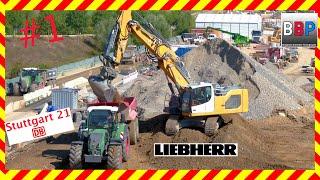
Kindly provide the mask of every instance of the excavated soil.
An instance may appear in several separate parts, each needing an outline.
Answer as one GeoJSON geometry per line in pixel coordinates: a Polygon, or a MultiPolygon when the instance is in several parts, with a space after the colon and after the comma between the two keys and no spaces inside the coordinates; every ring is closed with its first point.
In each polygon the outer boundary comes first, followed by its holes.
{"type": "Polygon", "coordinates": [[[254,169],[260,168],[269,169],[276,169],[313,168],[314,164],[313,150],[314,146],[313,141],[313,121],[311,117],[312,112],[296,112],[300,115],[294,120],[277,115],[271,117],[263,120],[258,120],[246,121],[238,115],[233,115],[226,117],[231,121],[224,125],[213,137],[209,137],[203,134],[200,130],[192,129],[183,129],[174,136],[167,136],[159,129],[163,128],[163,123],[164,116],[158,116],[158,119],[151,119],[150,122],[146,121],[142,122],[140,129],[143,133],[138,146],[134,146],[132,150],[134,161],[127,162],[127,167],[132,168],[157,168],[164,169],[168,168],[173,169],[211,169],[230,168],[243,169],[241,168],[254,169]],[[181,143],[190,142],[207,143],[211,142],[218,143],[228,143],[233,142],[238,143],[238,157],[153,157],[153,145],[160,142],[165,143],[181,143]]]}
{"type": "MultiPolygon", "coordinates": [[[[182,59],[191,77],[191,82],[210,82],[214,84],[235,85],[248,89],[249,93],[249,112],[240,114],[247,119],[263,119],[271,116],[274,110],[279,109],[293,110],[302,108],[303,104],[309,103],[313,101],[313,97],[301,88],[296,86],[285,77],[271,70],[266,66],[262,65],[243,53],[237,48],[222,39],[218,39],[215,41],[195,48],[186,54],[182,59]]],[[[170,96],[170,91],[167,85],[167,81],[163,72],[157,71],[152,77],[144,76],[140,76],[134,86],[127,91],[125,95],[137,97],[139,105],[146,110],[146,117],[153,117],[162,114],[165,104],[170,96]]]]}
{"type": "MultiPolygon", "coordinates": [[[[140,122],[140,127],[141,137],[138,144],[130,147],[130,154],[129,161],[124,164],[123,169],[263,169],[314,169],[314,125],[312,108],[308,107],[298,111],[288,112],[288,117],[284,117],[276,115],[266,119],[257,121],[258,120],[247,121],[236,115],[228,116],[230,122],[222,127],[213,137],[209,137],[203,134],[200,130],[194,129],[183,129],[174,136],[166,136],[163,131],[165,115],[160,115],[149,120],[140,122]],[[153,157],[153,150],[154,143],[162,143],[181,142],[204,142],[229,143],[233,142],[238,143],[238,157],[153,157]]],[[[43,141],[31,144],[6,158],[6,169],[63,169],[68,168],[68,155],[71,141],[76,140],[76,132],[59,135],[50,145],[43,141]]],[[[90,169],[105,169],[103,165],[92,165],[84,167],[90,169]]]]}

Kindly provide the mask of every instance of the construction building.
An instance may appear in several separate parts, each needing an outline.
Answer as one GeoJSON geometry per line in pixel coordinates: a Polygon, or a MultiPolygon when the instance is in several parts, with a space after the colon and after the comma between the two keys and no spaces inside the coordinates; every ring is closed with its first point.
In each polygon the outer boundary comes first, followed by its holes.
{"type": "MultiPolygon", "coordinates": [[[[262,18],[260,15],[256,14],[198,14],[195,21],[195,29],[192,31],[196,33],[201,33],[201,30],[205,30],[208,27],[218,28],[232,33],[238,33],[251,39],[252,39],[252,31],[262,31],[262,18]]],[[[223,37],[221,38],[227,39],[231,38],[230,35],[223,33],[223,37]]]]}

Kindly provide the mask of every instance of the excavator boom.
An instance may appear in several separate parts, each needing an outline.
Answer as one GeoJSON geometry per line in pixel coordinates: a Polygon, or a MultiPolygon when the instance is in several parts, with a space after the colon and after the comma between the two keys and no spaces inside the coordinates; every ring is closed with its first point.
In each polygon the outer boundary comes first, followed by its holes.
{"type": "MultiPolygon", "coordinates": [[[[130,33],[134,34],[152,54],[156,55],[158,62],[158,66],[163,70],[167,77],[169,77],[175,84],[179,91],[183,89],[189,85],[188,74],[184,67],[183,63],[179,59],[179,58],[171,48],[159,38],[153,35],[148,32],[136,21],[132,19],[131,11],[122,11],[117,21],[117,32],[116,37],[117,41],[115,45],[114,57],[107,59],[114,60],[111,62],[115,65],[119,65],[123,57],[123,55],[127,46],[129,34],[130,33]]],[[[109,56],[106,53],[105,56],[109,56]]]]}

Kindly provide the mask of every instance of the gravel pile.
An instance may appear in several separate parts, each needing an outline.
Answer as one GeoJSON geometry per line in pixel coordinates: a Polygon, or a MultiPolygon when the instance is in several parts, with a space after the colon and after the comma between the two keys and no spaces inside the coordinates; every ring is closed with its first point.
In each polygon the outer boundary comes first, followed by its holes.
{"type": "Polygon", "coordinates": [[[154,117],[163,113],[164,108],[164,104],[166,95],[169,99],[170,91],[167,84],[166,78],[163,72],[159,70],[159,71],[155,72],[155,75],[151,76],[146,76],[140,75],[135,82],[124,94],[124,96],[133,96],[137,98],[139,106],[145,109],[144,115],[146,118],[150,118],[154,117]]]}
{"type": "MultiPolygon", "coordinates": [[[[217,39],[216,41],[194,49],[189,52],[182,60],[190,74],[192,82],[201,82],[221,83],[227,85],[237,85],[249,89],[249,112],[241,115],[247,119],[261,119],[270,116],[275,109],[285,109],[290,110],[302,108],[302,104],[313,101],[313,97],[299,87],[295,86],[284,77],[275,71],[267,68],[243,53],[235,47],[223,40],[217,39]]],[[[152,77],[140,76],[138,81],[126,93],[127,95],[136,96],[141,107],[146,109],[146,117],[152,117],[161,114],[163,111],[166,95],[168,99],[170,93],[164,73],[160,71],[152,77]]]]}

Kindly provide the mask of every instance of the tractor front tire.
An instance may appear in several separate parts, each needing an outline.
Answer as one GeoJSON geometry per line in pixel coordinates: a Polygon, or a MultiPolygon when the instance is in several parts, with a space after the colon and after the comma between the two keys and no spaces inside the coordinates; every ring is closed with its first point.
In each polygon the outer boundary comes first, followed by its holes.
{"type": "Polygon", "coordinates": [[[13,86],[13,95],[16,96],[21,96],[20,87],[18,83],[15,83],[13,86]]]}
{"type": "Polygon", "coordinates": [[[127,126],[126,131],[124,137],[126,137],[126,138],[122,145],[122,149],[123,161],[126,162],[127,162],[129,157],[130,144],[129,131],[127,126]]]}
{"type": "Polygon", "coordinates": [[[122,153],[123,161],[126,162],[127,162],[129,158],[129,154],[130,142],[129,138],[127,137],[122,147],[122,153]]]}
{"type": "Polygon", "coordinates": [[[138,119],[133,120],[135,121],[130,121],[129,126],[129,130],[130,144],[133,145],[137,144],[139,137],[139,130],[138,119]]]}
{"type": "Polygon", "coordinates": [[[110,145],[108,146],[107,157],[107,167],[111,169],[120,169],[122,166],[122,159],[123,161],[122,152],[122,146],[120,145],[110,145]]]}
{"type": "Polygon", "coordinates": [[[82,167],[82,159],[83,145],[79,144],[71,144],[70,152],[69,157],[69,165],[71,169],[81,169],[82,167]]]}

